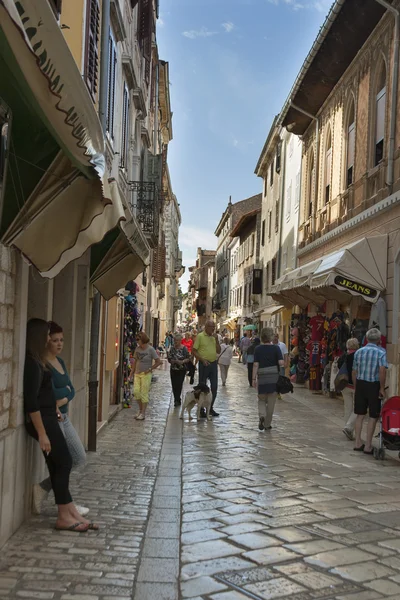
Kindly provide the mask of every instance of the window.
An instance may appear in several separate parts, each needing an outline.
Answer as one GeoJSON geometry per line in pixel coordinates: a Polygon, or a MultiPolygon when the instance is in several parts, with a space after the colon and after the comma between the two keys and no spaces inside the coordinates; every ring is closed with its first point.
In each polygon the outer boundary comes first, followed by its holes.
{"type": "Polygon", "coordinates": [[[280,173],[281,169],[281,160],[282,146],[282,142],[280,141],[277,146],[276,151],[276,158],[275,169],[277,173],[280,173]]]}
{"type": "Polygon", "coordinates": [[[352,100],[351,105],[348,116],[347,139],[347,149],[346,172],[346,189],[354,182],[354,169],[355,147],[355,109],[354,100],[352,100]]]}
{"type": "MultiPolygon", "coordinates": [[[[11,137],[10,135],[11,131],[11,112],[6,104],[2,102],[0,97],[0,207],[3,207],[3,199],[5,188],[7,170],[9,158],[9,153],[11,137]]],[[[0,220],[2,215],[0,214],[0,220]]]]}
{"type": "Polygon", "coordinates": [[[261,231],[261,245],[264,246],[265,244],[265,226],[266,228],[265,218],[262,222],[261,231]]]}
{"type": "Polygon", "coordinates": [[[313,204],[314,182],[315,171],[314,160],[314,154],[312,153],[309,160],[308,176],[307,189],[307,197],[308,201],[307,214],[306,218],[308,219],[313,216],[313,204]]]}
{"type": "Polygon", "coordinates": [[[146,61],[146,75],[149,75],[150,67],[152,42],[153,24],[153,0],[141,0],[139,5],[138,26],[138,41],[142,54],[146,61]]]}
{"type": "Polygon", "coordinates": [[[301,171],[299,171],[296,176],[296,185],[295,200],[295,204],[294,208],[296,214],[297,213],[299,209],[300,204],[301,188],[301,171]]]}
{"type": "Polygon", "coordinates": [[[147,286],[147,272],[145,271],[143,271],[142,276],[142,284],[143,286],[147,286]]]}
{"type": "Polygon", "coordinates": [[[86,29],[85,54],[84,67],[84,77],[92,98],[96,95],[98,83],[99,51],[100,17],[100,11],[99,0],[87,0],[86,29]]]}
{"type": "Polygon", "coordinates": [[[286,199],[286,221],[289,222],[290,220],[291,214],[292,194],[292,184],[291,182],[287,190],[286,199]]]}
{"type": "Polygon", "coordinates": [[[57,20],[59,19],[59,16],[61,12],[62,4],[62,0],[50,0],[50,5],[55,15],[57,20]]]}
{"type": "Polygon", "coordinates": [[[292,157],[294,148],[294,135],[291,135],[290,138],[289,145],[288,149],[289,157],[292,157]]]}
{"type": "Polygon", "coordinates": [[[272,211],[269,211],[268,218],[268,237],[269,241],[271,239],[272,231],[272,211]]]}
{"type": "Polygon", "coordinates": [[[274,160],[273,160],[270,167],[270,186],[274,185],[273,184],[274,178],[274,160]]]}
{"type": "Polygon", "coordinates": [[[251,235],[250,244],[250,255],[252,256],[254,255],[255,243],[255,234],[253,234],[251,235]]]}
{"type": "Polygon", "coordinates": [[[288,255],[288,249],[285,245],[283,252],[283,270],[285,270],[287,269],[288,255]]]}
{"type": "Polygon", "coordinates": [[[384,63],[382,62],[380,73],[379,75],[377,88],[378,92],[376,97],[375,116],[376,120],[375,131],[374,156],[374,166],[377,166],[383,158],[384,147],[385,127],[386,97],[386,68],[384,63]]]}
{"type": "Polygon", "coordinates": [[[127,168],[128,160],[129,147],[130,127],[130,102],[128,86],[124,83],[123,96],[122,126],[121,151],[121,159],[120,164],[121,168],[127,168]]]}
{"type": "Polygon", "coordinates": [[[325,204],[327,204],[330,200],[331,181],[332,165],[332,138],[331,131],[330,127],[328,127],[326,143],[325,158],[325,204]]]}
{"type": "Polygon", "coordinates": [[[115,100],[116,69],[117,62],[116,45],[111,29],[110,28],[108,50],[109,54],[108,82],[107,101],[107,110],[106,129],[111,139],[114,139],[114,122],[115,100]]]}
{"type": "Polygon", "coordinates": [[[267,175],[264,180],[264,197],[268,196],[267,195],[267,175]]]}
{"type": "Polygon", "coordinates": [[[276,258],[274,258],[271,262],[271,283],[272,287],[275,283],[276,279],[276,258]]]}
{"type": "Polygon", "coordinates": [[[279,199],[278,199],[275,204],[275,231],[277,232],[279,231],[279,227],[280,209],[280,203],[279,199]]]}
{"type": "Polygon", "coordinates": [[[269,287],[269,262],[266,267],[265,284],[265,289],[268,293],[269,287]]]}

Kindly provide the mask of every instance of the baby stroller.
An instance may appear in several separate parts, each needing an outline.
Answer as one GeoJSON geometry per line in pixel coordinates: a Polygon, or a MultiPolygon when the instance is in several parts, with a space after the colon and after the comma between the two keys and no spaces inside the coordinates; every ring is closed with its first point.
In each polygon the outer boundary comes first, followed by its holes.
{"type": "Polygon", "coordinates": [[[385,456],[385,449],[392,451],[399,451],[399,458],[400,456],[400,396],[393,396],[382,405],[380,421],[380,430],[378,434],[379,443],[379,447],[374,449],[374,458],[378,460],[384,460],[385,456]]]}

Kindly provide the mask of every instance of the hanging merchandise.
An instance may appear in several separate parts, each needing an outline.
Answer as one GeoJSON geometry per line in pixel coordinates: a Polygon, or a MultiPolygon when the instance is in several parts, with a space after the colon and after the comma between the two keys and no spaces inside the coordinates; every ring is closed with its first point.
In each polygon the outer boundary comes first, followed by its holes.
{"type": "Polygon", "coordinates": [[[124,408],[130,408],[131,403],[133,383],[132,370],[132,360],[137,344],[136,337],[140,330],[140,312],[138,308],[138,304],[136,295],[138,288],[135,282],[129,282],[129,295],[125,297],[124,314],[124,356],[123,365],[124,399],[124,408]]]}

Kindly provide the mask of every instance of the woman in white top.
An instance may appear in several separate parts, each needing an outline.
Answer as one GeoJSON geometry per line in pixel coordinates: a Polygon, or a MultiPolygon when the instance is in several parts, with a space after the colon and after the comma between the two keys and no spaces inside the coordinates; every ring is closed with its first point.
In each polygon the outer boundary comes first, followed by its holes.
{"type": "Polygon", "coordinates": [[[229,338],[224,338],[223,342],[221,345],[221,352],[218,359],[218,362],[220,370],[222,385],[225,386],[229,368],[233,357],[233,352],[234,340],[229,341],[229,338]]]}

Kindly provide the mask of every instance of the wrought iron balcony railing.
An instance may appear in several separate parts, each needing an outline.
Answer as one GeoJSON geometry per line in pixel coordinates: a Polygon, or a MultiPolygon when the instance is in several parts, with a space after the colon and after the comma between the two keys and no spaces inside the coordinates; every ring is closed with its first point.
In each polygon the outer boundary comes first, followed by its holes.
{"type": "Polygon", "coordinates": [[[139,222],[151,248],[157,248],[159,240],[159,230],[161,206],[161,194],[156,182],[152,182],[130,181],[129,185],[131,192],[130,202],[133,213],[136,213],[136,217],[139,222]]]}

